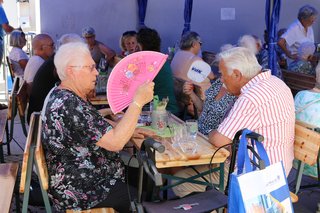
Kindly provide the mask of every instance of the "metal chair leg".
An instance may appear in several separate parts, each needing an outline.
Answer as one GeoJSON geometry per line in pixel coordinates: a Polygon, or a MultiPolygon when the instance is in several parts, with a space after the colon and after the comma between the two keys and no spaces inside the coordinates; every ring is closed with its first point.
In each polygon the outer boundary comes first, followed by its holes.
{"type": "Polygon", "coordinates": [[[9,132],[8,126],[8,122],[7,120],[5,130],[6,134],[7,146],[7,154],[10,155],[11,155],[10,143],[9,132]]]}
{"type": "Polygon", "coordinates": [[[25,116],[20,116],[21,123],[23,132],[26,137],[27,137],[28,132],[27,131],[26,127],[25,116]]]}
{"type": "Polygon", "coordinates": [[[296,181],[295,194],[297,194],[300,188],[302,177],[304,166],[305,163],[301,161],[299,161],[298,166],[298,172],[296,176],[296,181]]]}

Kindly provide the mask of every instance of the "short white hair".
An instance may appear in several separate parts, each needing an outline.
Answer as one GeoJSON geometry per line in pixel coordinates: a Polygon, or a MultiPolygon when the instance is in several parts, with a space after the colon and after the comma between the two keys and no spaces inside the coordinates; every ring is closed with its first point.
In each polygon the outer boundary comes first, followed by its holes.
{"type": "Polygon", "coordinates": [[[85,43],[85,42],[81,36],[77,34],[73,33],[68,33],[70,34],[65,34],[61,36],[57,43],[57,49],[62,45],[67,43],[74,42],[81,42],[85,43]]]}
{"type": "Polygon", "coordinates": [[[253,36],[249,35],[243,35],[243,36],[239,38],[238,42],[238,46],[248,48],[255,56],[259,51],[257,47],[257,42],[255,38],[253,36]]]}
{"type": "Polygon", "coordinates": [[[235,47],[220,53],[218,56],[218,59],[223,61],[228,71],[229,76],[235,69],[236,69],[240,71],[244,77],[250,79],[257,75],[261,70],[262,68],[260,64],[258,62],[255,56],[249,49],[242,47],[235,47]]]}
{"type": "Polygon", "coordinates": [[[220,52],[221,52],[225,51],[234,47],[232,44],[225,44],[220,47],[220,52]]]}
{"type": "Polygon", "coordinates": [[[59,48],[54,57],[54,63],[57,70],[58,75],[61,81],[65,80],[66,78],[66,74],[65,72],[68,66],[82,66],[83,64],[83,59],[89,55],[90,56],[91,56],[90,52],[88,48],[88,45],[82,42],[72,42],[63,45],[59,48]]]}

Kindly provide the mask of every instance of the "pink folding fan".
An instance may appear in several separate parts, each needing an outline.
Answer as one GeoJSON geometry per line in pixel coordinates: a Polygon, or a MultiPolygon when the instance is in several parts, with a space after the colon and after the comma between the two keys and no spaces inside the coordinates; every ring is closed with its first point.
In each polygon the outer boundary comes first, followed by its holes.
{"type": "Polygon", "coordinates": [[[117,113],[121,111],[127,107],[131,103],[136,90],[139,86],[148,80],[151,81],[153,80],[160,70],[165,62],[168,56],[164,54],[158,52],[150,51],[141,51],[129,55],[122,59],[113,69],[108,80],[107,87],[107,98],[111,109],[113,113],[117,113]]]}

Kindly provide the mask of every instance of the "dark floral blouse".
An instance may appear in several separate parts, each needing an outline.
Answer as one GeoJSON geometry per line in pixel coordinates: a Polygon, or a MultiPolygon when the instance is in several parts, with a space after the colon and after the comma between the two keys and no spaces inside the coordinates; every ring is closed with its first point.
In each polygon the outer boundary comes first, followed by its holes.
{"type": "Polygon", "coordinates": [[[236,97],[229,94],[224,95],[220,100],[215,100],[215,98],[218,94],[222,85],[222,83],[219,78],[212,83],[212,84],[210,88],[206,90],[205,94],[206,96],[202,111],[198,120],[199,131],[204,135],[208,135],[211,130],[213,130],[217,129],[219,125],[223,120],[227,111],[231,109],[236,99],[236,97]]]}
{"type": "Polygon", "coordinates": [[[42,134],[42,140],[45,152],[49,175],[49,195],[56,209],[60,211],[67,209],[86,209],[91,208],[107,198],[111,188],[118,181],[124,181],[124,166],[117,152],[111,152],[97,146],[96,143],[104,134],[112,128],[109,124],[91,104],[86,102],[74,93],[70,91],[56,88],[50,95],[43,119],[42,134]]]}

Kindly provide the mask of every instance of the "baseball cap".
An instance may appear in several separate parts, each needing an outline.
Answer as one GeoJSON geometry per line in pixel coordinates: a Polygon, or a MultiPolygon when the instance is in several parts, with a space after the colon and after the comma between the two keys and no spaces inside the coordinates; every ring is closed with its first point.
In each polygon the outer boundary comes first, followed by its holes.
{"type": "Polygon", "coordinates": [[[86,27],[82,29],[82,35],[84,38],[87,37],[91,37],[95,35],[95,30],[91,27],[86,27]]]}

